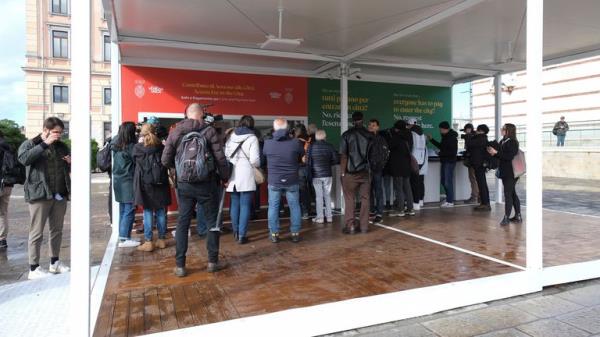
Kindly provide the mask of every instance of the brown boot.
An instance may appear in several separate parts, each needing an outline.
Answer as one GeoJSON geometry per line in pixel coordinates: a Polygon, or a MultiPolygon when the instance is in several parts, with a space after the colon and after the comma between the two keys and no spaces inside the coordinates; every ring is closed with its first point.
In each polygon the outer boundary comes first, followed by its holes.
{"type": "Polygon", "coordinates": [[[155,244],[156,248],[161,249],[165,249],[166,247],[166,243],[164,239],[158,239],[155,244]]]}
{"type": "Polygon", "coordinates": [[[154,250],[154,246],[152,242],[151,241],[147,241],[143,244],[137,247],[137,250],[147,252],[151,252],[154,250]]]}

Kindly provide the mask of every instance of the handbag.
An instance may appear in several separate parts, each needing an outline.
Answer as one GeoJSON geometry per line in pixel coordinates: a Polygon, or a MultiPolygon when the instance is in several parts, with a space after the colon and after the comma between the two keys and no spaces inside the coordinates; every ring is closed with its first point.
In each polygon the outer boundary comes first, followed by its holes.
{"type": "Polygon", "coordinates": [[[512,165],[515,179],[516,178],[518,178],[522,176],[526,173],[526,162],[525,155],[523,151],[519,149],[512,161],[512,165]]]}
{"type": "MultiPolygon", "coordinates": [[[[264,183],[266,179],[265,174],[261,168],[253,167],[253,173],[255,182],[258,186],[264,183]]],[[[241,151],[244,155],[250,164],[250,160],[248,156],[241,147],[241,145],[246,141],[244,140],[240,145],[239,147],[241,151]]],[[[233,157],[233,153],[231,157],[232,159],[233,157]]]]}

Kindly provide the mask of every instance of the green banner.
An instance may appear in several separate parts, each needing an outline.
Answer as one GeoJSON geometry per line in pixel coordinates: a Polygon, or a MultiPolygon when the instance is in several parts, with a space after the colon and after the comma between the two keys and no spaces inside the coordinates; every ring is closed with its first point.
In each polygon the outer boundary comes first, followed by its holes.
{"type": "MultiPolygon", "coordinates": [[[[438,124],[445,120],[451,123],[452,118],[451,87],[441,87],[356,81],[348,81],[349,93],[349,119],[354,111],[362,111],[365,117],[365,126],[370,119],[375,118],[380,121],[381,129],[391,128],[396,120],[403,119],[416,118],[426,133],[439,137],[438,124]]],[[[340,137],[340,80],[318,79],[308,79],[308,120],[327,132],[327,140],[338,147],[340,137]]]]}

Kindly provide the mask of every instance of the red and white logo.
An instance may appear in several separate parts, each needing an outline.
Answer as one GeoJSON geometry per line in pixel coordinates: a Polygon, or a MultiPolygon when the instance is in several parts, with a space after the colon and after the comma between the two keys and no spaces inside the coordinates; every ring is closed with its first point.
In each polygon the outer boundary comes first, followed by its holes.
{"type": "Polygon", "coordinates": [[[138,98],[142,98],[145,94],[144,81],[142,80],[137,80],[135,81],[136,85],[134,89],[134,93],[138,98]]]}

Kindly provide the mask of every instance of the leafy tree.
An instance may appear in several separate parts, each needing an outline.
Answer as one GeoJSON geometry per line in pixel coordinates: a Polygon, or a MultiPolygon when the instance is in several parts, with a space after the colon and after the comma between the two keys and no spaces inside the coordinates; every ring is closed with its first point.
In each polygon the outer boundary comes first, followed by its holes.
{"type": "Polygon", "coordinates": [[[4,135],[5,141],[11,145],[16,149],[20,146],[22,142],[26,140],[26,138],[21,132],[19,125],[15,122],[11,120],[6,119],[2,119],[0,122],[0,129],[4,135]]]}
{"type": "MultiPolygon", "coordinates": [[[[97,164],[97,154],[99,147],[97,142],[95,139],[91,139],[90,143],[91,155],[91,169],[92,171],[96,170],[97,164]]],[[[70,148],[71,148],[71,140],[70,138],[66,138],[61,140],[63,142],[70,148]]]]}

